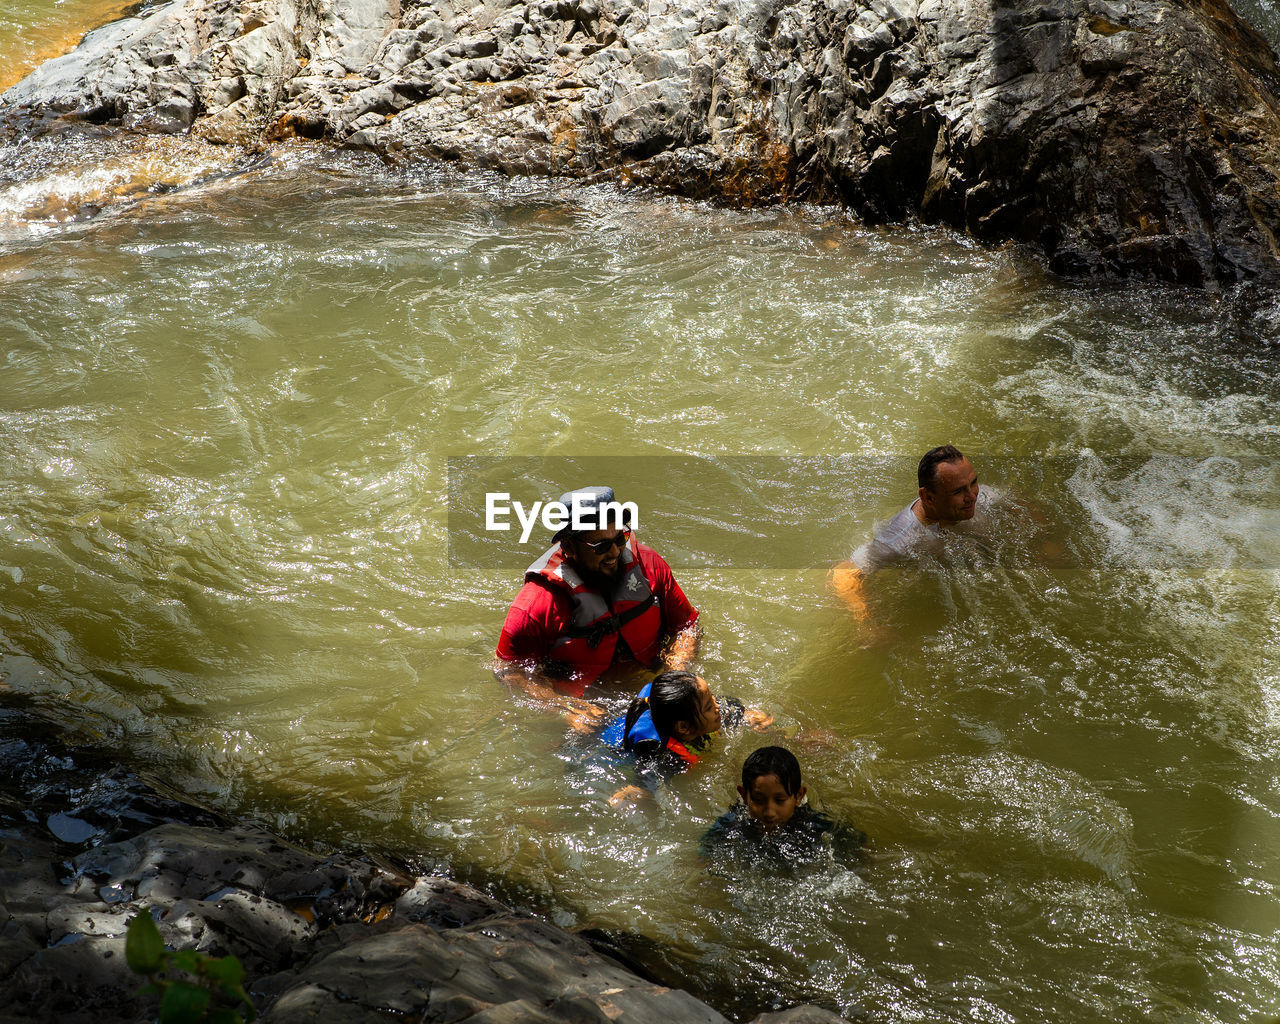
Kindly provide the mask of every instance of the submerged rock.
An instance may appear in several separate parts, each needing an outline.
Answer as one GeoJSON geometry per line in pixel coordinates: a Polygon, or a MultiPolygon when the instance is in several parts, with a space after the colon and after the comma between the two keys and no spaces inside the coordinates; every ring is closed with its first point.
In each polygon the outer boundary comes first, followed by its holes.
{"type": "MultiPolygon", "coordinates": [[[[313,854],[254,827],[225,822],[204,811],[158,795],[138,779],[96,756],[72,755],[45,737],[36,721],[0,709],[0,978],[0,1020],[57,1021],[61,1024],[121,1024],[155,1017],[155,999],[135,996],[142,980],[127,967],[124,949],[127,924],[137,913],[152,913],[169,949],[193,949],[213,956],[236,955],[247,970],[246,986],[265,1024],[323,1020],[361,1024],[402,1017],[416,1021],[635,1024],[727,1024],[726,1018],[688,993],[641,977],[578,936],[503,905],[472,887],[441,877],[416,877],[379,857],[313,854]]],[[[843,1019],[816,1007],[798,1007],[787,1015],[765,1014],[757,1020],[839,1024],[843,1019]]]]}
{"type": "Polygon", "coordinates": [[[1280,74],[1271,47],[1221,0],[489,0],[473,5],[456,0],[177,0],[155,11],[91,32],[77,52],[46,64],[2,96],[2,103],[156,131],[191,131],[222,141],[301,135],[372,149],[392,159],[433,159],[501,171],[637,183],[740,203],[807,200],[843,202],[871,223],[916,219],[952,225],[987,241],[1022,240],[1042,248],[1054,268],[1069,273],[1143,274],[1197,284],[1277,277],[1280,212],[1280,74]]]}

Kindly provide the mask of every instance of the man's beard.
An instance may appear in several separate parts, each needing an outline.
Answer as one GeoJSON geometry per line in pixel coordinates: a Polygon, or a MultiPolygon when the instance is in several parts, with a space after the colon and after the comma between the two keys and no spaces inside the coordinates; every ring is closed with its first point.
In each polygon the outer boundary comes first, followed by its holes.
{"type": "Polygon", "coordinates": [[[620,558],[612,574],[607,573],[597,569],[592,570],[578,565],[578,571],[584,583],[591,589],[606,592],[612,589],[621,575],[622,567],[620,558]]]}

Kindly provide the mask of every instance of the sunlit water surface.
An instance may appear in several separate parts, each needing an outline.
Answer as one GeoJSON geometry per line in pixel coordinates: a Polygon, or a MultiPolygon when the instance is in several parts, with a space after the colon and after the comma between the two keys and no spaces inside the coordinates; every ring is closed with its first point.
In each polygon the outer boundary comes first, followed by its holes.
{"type": "Polygon", "coordinates": [[[20,0],[6,0],[0,8],[0,92],[15,84],[44,60],[72,50],[88,30],[116,19],[128,12],[153,9],[159,6],[157,0],[20,0]]]}
{"type": "MultiPolygon", "coordinates": [[[[649,963],[734,1012],[807,999],[884,1021],[1244,1021],[1275,1011],[1280,997],[1280,778],[1280,461],[1274,315],[1245,316],[1224,300],[1172,289],[1057,284],[1019,251],[984,249],[943,231],[867,231],[833,210],[731,212],[652,196],[382,168],[372,161],[284,149],[234,174],[199,145],[123,142],[80,153],[67,141],[7,154],[0,218],[0,676],[10,691],[187,793],[306,841],[391,850],[489,881],[563,924],[601,927],[654,941],[649,963]],[[448,509],[450,471],[506,482],[530,500],[600,479],[641,500],[643,537],[668,556],[705,624],[700,670],[720,690],[772,711],[801,758],[814,802],[872,836],[865,864],[819,867],[796,878],[721,877],[697,859],[698,838],[730,801],[740,759],[763,740],[741,735],[635,812],[619,813],[605,798],[631,778],[627,765],[592,755],[557,716],[509,696],[486,667],[503,615],[539,545],[503,536],[484,548],[448,509]],[[870,621],[857,625],[826,588],[824,571],[910,498],[918,453],[945,440],[966,448],[985,477],[1020,500],[993,544],[957,545],[921,571],[873,578],[870,621]],[[134,195],[93,218],[96,190],[134,195]]],[[[604,691],[616,707],[636,680],[621,678],[604,691]]]]}

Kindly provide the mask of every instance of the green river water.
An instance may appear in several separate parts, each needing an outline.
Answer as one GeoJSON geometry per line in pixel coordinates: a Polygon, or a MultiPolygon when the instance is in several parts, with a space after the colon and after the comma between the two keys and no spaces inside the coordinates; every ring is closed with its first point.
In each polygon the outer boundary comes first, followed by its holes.
{"type": "MultiPolygon", "coordinates": [[[[1276,312],[1173,288],[1062,284],[1017,249],[989,250],[942,230],[866,230],[836,210],[731,211],[643,194],[382,167],[372,160],[284,147],[243,168],[201,145],[61,141],[7,150],[0,176],[0,682],[14,694],[182,792],[306,842],[390,850],[500,887],[565,926],[596,926],[652,940],[651,965],[734,1013],[808,999],[877,1021],[1257,1021],[1280,1007],[1280,416],[1276,312]],[[532,501],[599,480],[640,503],[642,537],[667,556],[705,625],[699,668],[717,690],[771,710],[800,755],[814,802],[871,835],[866,864],[782,877],[721,878],[697,860],[698,837],[730,801],[740,759],[761,740],[741,735],[638,811],[619,813],[604,798],[629,778],[626,766],[588,755],[556,716],[509,695],[488,672],[502,616],[546,536],[486,535],[465,505],[490,488],[532,501]],[[993,543],[958,546],[935,564],[872,578],[870,622],[858,625],[825,588],[825,571],[910,499],[918,454],[947,441],[969,452],[982,476],[1028,503],[993,543]],[[89,217],[107,192],[139,194],[89,217]]],[[[629,678],[604,690],[612,707],[625,701],[629,678]]]]}

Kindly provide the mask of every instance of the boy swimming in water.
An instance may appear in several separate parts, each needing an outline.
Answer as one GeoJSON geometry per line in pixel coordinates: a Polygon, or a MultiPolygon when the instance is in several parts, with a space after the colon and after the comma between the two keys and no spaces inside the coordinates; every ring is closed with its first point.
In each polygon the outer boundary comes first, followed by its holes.
{"type": "Polygon", "coordinates": [[[866,839],[865,833],[837,823],[827,815],[814,809],[806,801],[807,787],[802,784],[800,765],[794,755],[783,747],[769,746],[758,749],[745,759],[742,770],[742,784],[736,787],[741,800],[717,820],[703,837],[700,851],[705,857],[721,853],[746,854],[749,859],[765,859],[793,864],[799,861],[811,861],[829,849],[836,860],[846,865],[856,858],[866,839]]]}
{"type": "Polygon", "coordinates": [[[772,831],[791,822],[798,808],[808,809],[804,803],[808,788],[802,784],[799,763],[792,753],[779,745],[757,749],[743,762],[742,783],[737,790],[750,816],[762,831],[772,831]]]}

